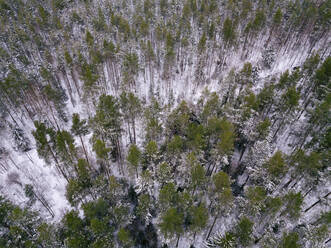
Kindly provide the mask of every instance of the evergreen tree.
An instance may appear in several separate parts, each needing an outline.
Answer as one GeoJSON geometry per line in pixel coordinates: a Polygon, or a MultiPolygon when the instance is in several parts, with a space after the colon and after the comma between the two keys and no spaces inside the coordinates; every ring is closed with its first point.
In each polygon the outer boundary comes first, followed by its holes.
{"type": "Polygon", "coordinates": [[[80,117],[78,113],[74,113],[72,116],[72,124],[71,131],[72,133],[80,138],[81,144],[82,145],[86,160],[91,168],[89,161],[86,149],[82,137],[88,134],[88,127],[86,123],[86,120],[80,120],[80,117]]]}
{"type": "Polygon", "coordinates": [[[299,239],[298,234],[294,232],[288,234],[286,233],[283,234],[283,238],[281,242],[279,247],[282,248],[298,248],[302,247],[298,244],[299,239]]]}
{"type": "Polygon", "coordinates": [[[159,196],[159,200],[160,208],[164,210],[165,210],[171,207],[175,207],[177,202],[178,202],[178,194],[173,183],[168,183],[164,185],[160,191],[159,196]]]}
{"type": "Polygon", "coordinates": [[[117,236],[118,240],[122,247],[123,247],[127,248],[132,247],[133,243],[132,239],[131,239],[129,231],[125,230],[127,229],[121,228],[118,232],[117,236]]]}
{"type": "Polygon", "coordinates": [[[124,119],[126,119],[128,123],[128,129],[131,143],[136,143],[136,120],[142,110],[141,103],[138,97],[137,97],[132,93],[131,92],[127,94],[126,92],[123,92],[120,97],[120,101],[121,107],[123,114],[124,119]],[[133,132],[133,138],[132,140],[130,129],[130,124],[131,124],[133,132]]]}
{"type": "Polygon", "coordinates": [[[231,19],[227,18],[226,19],[223,24],[223,37],[225,41],[227,44],[234,41],[236,37],[235,29],[234,24],[231,19]]]}
{"type": "Polygon", "coordinates": [[[191,171],[191,182],[193,189],[193,194],[192,192],[193,196],[196,190],[197,189],[203,189],[207,181],[205,174],[205,171],[203,167],[199,164],[198,164],[192,168],[191,171]]]}
{"type": "Polygon", "coordinates": [[[268,171],[272,177],[277,178],[278,178],[283,175],[284,175],[287,170],[287,168],[281,151],[277,151],[269,160],[266,164],[268,171]]]}
{"type": "Polygon", "coordinates": [[[138,167],[140,164],[141,156],[141,152],[137,146],[133,144],[132,144],[129,149],[127,159],[129,163],[136,172],[136,176],[138,177],[138,167]]]}
{"type": "Polygon", "coordinates": [[[34,124],[36,128],[37,129],[31,133],[34,137],[36,141],[38,155],[42,157],[48,163],[50,158],[54,159],[56,166],[56,167],[66,180],[68,180],[68,178],[63,169],[60,165],[55,152],[56,147],[55,132],[52,128],[47,128],[45,124],[35,121],[34,124]]]}
{"type": "Polygon", "coordinates": [[[178,212],[176,208],[170,208],[162,217],[162,221],[160,225],[161,231],[166,238],[171,238],[175,236],[177,236],[177,240],[176,247],[178,247],[178,243],[180,236],[183,232],[183,228],[184,218],[183,214],[178,212]]]}
{"type": "Polygon", "coordinates": [[[198,206],[192,206],[190,209],[190,214],[189,212],[190,220],[190,230],[194,232],[194,234],[202,230],[206,227],[208,219],[208,211],[204,205],[202,204],[198,206]]]}
{"type": "Polygon", "coordinates": [[[253,227],[253,223],[246,217],[242,217],[236,228],[236,235],[240,244],[243,246],[248,246],[250,243],[252,239],[251,234],[252,236],[253,227]]]}

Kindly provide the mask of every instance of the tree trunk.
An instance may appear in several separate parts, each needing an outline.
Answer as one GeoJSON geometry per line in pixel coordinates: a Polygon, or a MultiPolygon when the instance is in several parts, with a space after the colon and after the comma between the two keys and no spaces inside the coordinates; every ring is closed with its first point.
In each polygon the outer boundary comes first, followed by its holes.
{"type": "Polygon", "coordinates": [[[209,238],[215,224],[217,219],[218,219],[219,213],[220,212],[218,212],[215,217],[211,227],[210,228],[208,234],[206,238],[207,241],[208,239],[209,238]]]}
{"type": "Polygon", "coordinates": [[[89,161],[86,149],[85,150],[85,146],[81,135],[79,135],[80,140],[82,145],[86,160],[91,171],[92,171],[92,168],[90,163],[89,162],[89,161]]]}
{"type": "Polygon", "coordinates": [[[135,123],[135,119],[133,116],[132,120],[133,130],[133,139],[135,145],[136,143],[136,136],[135,123]]]}
{"type": "Polygon", "coordinates": [[[57,169],[58,169],[63,176],[67,181],[68,183],[69,181],[67,175],[65,174],[60,165],[54,153],[49,144],[47,144],[48,148],[50,151],[54,160],[55,160],[57,169]]]}
{"type": "Polygon", "coordinates": [[[328,193],[317,201],[310,206],[306,209],[304,210],[305,214],[307,212],[322,201],[322,198],[327,198],[331,193],[330,191],[329,193],[328,193]]]}
{"type": "Polygon", "coordinates": [[[179,243],[180,236],[179,234],[177,240],[176,244],[176,248],[177,248],[179,243]]]}

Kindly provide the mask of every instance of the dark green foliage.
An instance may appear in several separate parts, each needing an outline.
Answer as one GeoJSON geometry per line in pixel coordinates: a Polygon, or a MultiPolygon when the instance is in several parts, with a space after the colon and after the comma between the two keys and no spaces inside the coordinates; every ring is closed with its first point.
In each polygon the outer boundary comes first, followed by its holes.
{"type": "Polygon", "coordinates": [[[162,209],[166,209],[170,207],[174,207],[176,204],[178,200],[178,196],[177,192],[173,183],[169,183],[165,185],[164,185],[160,191],[159,196],[159,200],[160,206],[162,209]]]}
{"type": "Polygon", "coordinates": [[[284,174],[287,170],[287,166],[286,165],[281,151],[277,151],[269,160],[266,164],[268,171],[272,177],[278,178],[279,177],[284,174]]]}
{"type": "Polygon", "coordinates": [[[221,192],[225,189],[230,187],[230,179],[227,173],[221,171],[213,175],[213,181],[216,193],[217,192],[221,192]]]}
{"type": "Polygon", "coordinates": [[[139,61],[138,57],[136,53],[127,53],[124,58],[123,63],[123,79],[124,83],[126,83],[130,85],[134,85],[135,83],[135,76],[138,74],[139,70],[139,61]]]}
{"type": "Polygon", "coordinates": [[[101,137],[107,137],[115,135],[116,136],[120,135],[121,117],[119,110],[119,105],[118,101],[115,97],[108,95],[104,95],[104,94],[100,96],[99,101],[94,119],[94,123],[97,124],[97,127],[93,127],[100,132],[101,137]]]}
{"type": "Polygon", "coordinates": [[[269,119],[267,117],[266,119],[258,124],[257,129],[260,138],[265,138],[268,134],[268,130],[271,124],[269,119]]]}
{"type": "Polygon", "coordinates": [[[138,200],[137,215],[141,217],[141,218],[145,218],[147,215],[149,211],[149,208],[151,204],[151,197],[147,194],[141,194],[140,196],[139,194],[138,200]]]}
{"type": "Polygon", "coordinates": [[[66,196],[71,205],[76,206],[81,199],[83,199],[89,192],[90,194],[89,190],[92,185],[92,182],[89,171],[89,166],[86,160],[82,159],[78,159],[78,163],[75,166],[75,167],[77,171],[77,178],[70,179],[67,185],[66,190],[66,196]]]}
{"type": "Polygon", "coordinates": [[[169,153],[173,155],[178,154],[182,151],[183,147],[183,141],[180,136],[177,135],[176,134],[168,144],[167,149],[169,153]]]}
{"type": "Polygon", "coordinates": [[[70,179],[66,187],[66,198],[72,206],[76,206],[83,197],[82,193],[82,189],[80,183],[75,179],[70,179]]]}
{"type": "Polygon", "coordinates": [[[129,232],[123,228],[121,228],[118,233],[117,236],[117,237],[119,241],[123,248],[124,247],[130,247],[132,246],[132,242],[129,232]]]}
{"type": "MultiPolygon", "coordinates": [[[[329,166],[331,141],[330,116],[331,96],[330,91],[331,61],[327,44],[330,20],[330,1],[218,0],[166,0],[122,1],[56,0],[44,1],[0,0],[1,29],[0,132],[7,138],[6,129],[27,128],[36,120],[33,134],[38,155],[67,180],[66,197],[74,210],[66,213],[62,221],[53,226],[42,222],[39,217],[0,198],[0,247],[54,248],[61,247],[174,247],[176,240],[185,235],[179,246],[196,246],[203,236],[211,247],[270,247],[289,247],[312,246],[321,247],[326,240],[330,216],[329,211],[315,219],[298,218],[307,211],[317,211],[315,206],[323,206],[326,200],[323,194],[311,205],[303,205],[303,198],[309,199],[323,189],[329,166]],[[73,110],[79,111],[89,122],[73,113],[70,133],[64,113],[73,110]],[[277,152],[269,159],[264,157],[275,148],[283,150],[277,152]],[[131,168],[137,174],[137,178],[128,177],[131,168]],[[241,218],[237,223],[229,223],[231,217],[241,218]],[[224,221],[226,229],[219,233],[219,227],[224,221]],[[159,229],[155,230],[152,223],[160,223],[159,229]],[[207,237],[205,237],[206,226],[211,224],[207,237]],[[253,236],[253,218],[257,225],[253,236]],[[157,234],[163,234],[166,239],[158,239],[157,234]],[[304,233],[296,231],[303,227],[307,228],[304,233]],[[279,70],[285,66],[283,73],[279,76],[279,70]],[[299,243],[298,236],[305,238],[299,243]],[[85,94],[79,92],[82,86],[85,94]]],[[[4,183],[24,191],[26,197],[24,203],[29,207],[38,200],[37,208],[45,201],[51,209],[54,205],[54,198],[45,197],[37,181],[28,182],[13,171],[30,172],[28,167],[37,162],[30,151],[12,151],[9,140],[4,139],[4,148],[0,147],[0,170],[4,183]]]]}
{"type": "Polygon", "coordinates": [[[74,138],[72,136],[69,132],[62,130],[64,131],[58,131],[56,137],[56,143],[57,153],[64,162],[69,161],[72,163],[77,156],[76,149],[74,142],[74,138]]]}
{"type": "Polygon", "coordinates": [[[312,152],[308,155],[305,154],[303,150],[298,150],[293,156],[292,161],[293,159],[293,165],[295,166],[296,172],[298,175],[302,175],[302,173],[303,173],[310,176],[314,178],[318,176],[318,172],[321,168],[322,166],[321,161],[321,157],[320,153],[312,152]]]}
{"type": "Polygon", "coordinates": [[[104,15],[100,7],[98,9],[98,16],[97,18],[93,20],[93,24],[96,30],[99,31],[105,31],[107,27],[107,26],[104,15]]]}
{"type": "Polygon", "coordinates": [[[255,110],[260,111],[261,111],[268,107],[272,104],[274,100],[273,99],[275,93],[274,92],[275,87],[271,84],[272,85],[267,85],[262,89],[258,95],[257,95],[255,104],[253,105],[255,110]]]}
{"type": "Polygon", "coordinates": [[[147,142],[148,141],[153,140],[158,141],[162,133],[163,128],[160,120],[161,116],[161,111],[163,110],[162,105],[158,102],[156,98],[153,97],[151,100],[151,105],[146,108],[144,113],[145,115],[146,125],[145,129],[146,135],[145,134],[147,142]]]}
{"type": "Polygon", "coordinates": [[[290,109],[290,110],[297,106],[299,102],[300,96],[299,92],[294,88],[296,87],[290,87],[283,96],[284,100],[284,110],[286,109],[290,109]]]}
{"type": "Polygon", "coordinates": [[[282,20],[282,12],[280,8],[279,7],[273,17],[273,23],[276,25],[280,25],[282,20]]]}
{"type": "Polygon", "coordinates": [[[317,67],[320,61],[320,57],[318,53],[315,53],[312,55],[305,61],[303,65],[303,70],[309,75],[307,76],[311,76],[317,67]]]}
{"type": "Polygon", "coordinates": [[[87,134],[88,132],[88,128],[86,122],[86,120],[80,120],[80,118],[79,114],[75,113],[72,116],[72,124],[71,131],[74,135],[78,136],[82,136],[87,134]]]}
{"type": "Polygon", "coordinates": [[[203,34],[199,41],[198,45],[198,49],[199,53],[203,53],[206,48],[206,42],[207,40],[206,35],[204,32],[203,34]]]}
{"type": "Polygon", "coordinates": [[[198,164],[192,168],[191,171],[191,178],[193,190],[200,189],[202,189],[205,185],[207,181],[207,179],[205,175],[205,171],[204,167],[199,164],[198,164]]]}
{"type": "Polygon", "coordinates": [[[327,57],[323,63],[318,69],[315,74],[316,85],[315,86],[315,91],[317,94],[318,99],[321,99],[327,95],[328,93],[326,89],[331,87],[331,57],[327,57]]]}
{"type": "Polygon", "coordinates": [[[89,188],[91,185],[91,179],[89,174],[90,174],[88,170],[88,165],[87,161],[83,159],[79,159],[77,164],[78,172],[78,179],[80,184],[82,188],[89,188]]]}
{"type": "Polygon", "coordinates": [[[202,204],[198,206],[192,206],[189,211],[190,211],[189,215],[190,223],[190,229],[194,232],[203,230],[206,227],[208,219],[208,211],[204,205],[202,204]]]}
{"type": "Polygon", "coordinates": [[[248,188],[246,195],[252,205],[257,205],[261,203],[266,197],[266,192],[264,188],[260,186],[253,186],[248,188]]]}
{"type": "Polygon", "coordinates": [[[59,247],[55,237],[55,233],[48,235],[48,239],[46,242],[45,238],[46,230],[42,227],[45,225],[37,214],[27,209],[21,209],[20,207],[16,206],[1,196],[0,197],[0,225],[1,227],[0,244],[1,247],[7,247],[11,248],[22,247],[40,247],[46,244],[53,247],[59,247]]]}
{"type": "Polygon", "coordinates": [[[64,216],[63,221],[64,226],[65,230],[65,234],[67,238],[68,243],[68,247],[72,248],[85,247],[89,244],[89,242],[84,236],[84,225],[83,220],[79,217],[77,212],[73,211],[71,211],[64,216]]]}
{"type": "Polygon", "coordinates": [[[252,23],[252,29],[256,31],[261,30],[264,25],[266,21],[266,17],[264,11],[262,10],[258,10],[256,13],[255,17],[252,23]]]}
{"type": "Polygon", "coordinates": [[[48,22],[48,18],[49,14],[40,4],[38,8],[39,15],[41,19],[39,20],[38,21],[39,24],[44,27],[47,27],[48,22]]]}
{"type": "Polygon", "coordinates": [[[55,9],[57,9],[61,10],[65,8],[67,4],[67,1],[65,0],[52,0],[52,4],[55,9]]]}
{"type": "Polygon", "coordinates": [[[183,233],[183,228],[184,218],[183,214],[179,213],[176,208],[170,208],[162,217],[162,221],[160,225],[161,231],[167,239],[168,238],[176,236],[174,235],[178,236],[183,233]]]}
{"type": "Polygon", "coordinates": [[[89,47],[92,47],[94,43],[94,38],[91,33],[87,30],[86,32],[86,36],[85,38],[86,42],[89,47]]]}
{"type": "Polygon", "coordinates": [[[108,153],[112,150],[109,148],[107,148],[104,142],[98,139],[99,140],[96,140],[93,146],[93,150],[94,150],[96,154],[99,159],[104,159],[105,161],[108,157],[108,153]]]}
{"type": "Polygon", "coordinates": [[[236,33],[235,29],[234,24],[231,19],[228,18],[224,21],[223,26],[223,37],[226,43],[227,42],[232,42],[234,41],[236,37],[236,33]]]}
{"type": "Polygon", "coordinates": [[[73,60],[69,52],[67,51],[65,51],[64,55],[66,63],[70,66],[72,65],[73,61],[73,60]]]}
{"type": "Polygon", "coordinates": [[[280,209],[283,203],[282,199],[278,197],[272,197],[268,196],[266,199],[265,204],[265,208],[262,210],[272,214],[276,214],[280,209]]]}
{"type": "MultiPolygon", "coordinates": [[[[214,116],[217,116],[220,110],[220,101],[219,97],[216,93],[212,93],[208,98],[203,107],[203,110],[201,114],[201,118],[204,123],[209,122],[209,117],[212,121],[214,125],[215,124],[217,124],[215,122],[219,122],[215,119],[216,117],[214,116]]],[[[222,125],[219,123],[217,123],[218,125],[222,125]]]]}
{"type": "Polygon", "coordinates": [[[288,215],[291,218],[296,219],[300,216],[301,208],[303,202],[303,198],[300,192],[298,193],[290,192],[284,197],[285,205],[285,209],[283,213],[288,215]]]}
{"type": "Polygon", "coordinates": [[[203,149],[205,145],[204,136],[204,130],[203,125],[199,125],[195,123],[190,123],[187,129],[187,138],[188,146],[192,149],[203,149]]]}
{"type": "Polygon", "coordinates": [[[299,238],[298,234],[294,232],[288,234],[286,233],[283,234],[283,238],[281,243],[279,247],[280,248],[299,248],[302,246],[298,244],[299,238]]]}
{"type": "Polygon", "coordinates": [[[97,219],[101,220],[108,215],[109,208],[109,204],[104,199],[100,198],[96,201],[92,201],[87,203],[83,205],[84,215],[87,221],[92,221],[93,219],[97,219]]]}
{"type": "Polygon", "coordinates": [[[253,223],[246,217],[242,217],[236,228],[235,227],[236,233],[236,237],[237,237],[240,244],[244,246],[248,246],[250,243],[252,239],[253,223]]]}
{"type": "Polygon", "coordinates": [[[129,149],[127,159],[131,166],[136,170],[137,170],[140,163],[141,157],[141,152],[137,146],[133,144],[132,144],[129,149]]]}
{"type": "Polygon", "coordinates": [[[37,129],[31,133],[34,137],[36,141],[38,155],[44,159],[48,162],[51,157],[54,158],[53,156],[54,154],[52,149],[56,148],[55,147],[55,131],[51,128],[47,128],[45,124],[36,121],[34,124],[36,128],[37,129]]]}
{"type": "Polygon", "coordinates": [[[231,122],[230,122],[225,119],[223,119],[220,124],[221,132],[220,136],[220,140],[217,145],[217,147],[218,151],[221,156],[225,155],[229,155],[232,153],[234,146],[235,133],[234,132],[234,127],[231,122]]]}
{"type": "Polygon", "coordinates": [[[93,92],[95,92],[97,87],[96,84],[97,80],[99,79],[99,75],[96,72],[96,70],[92,64],[83,63],[82,68],[81,78],[84,82],[84,86],[86,94],[89,95],[93,94],[93,92]]]}
{"type": "Polygon", "coordinates": [[[152,141],[148,142],[145,148],[145,152],[152,161],[155,156],[156,156],[158,152],[158,148],[157,144],[154,140],[150,140],[152,141]]]}
{"type": "Polygon", "coordinates": [[[223,248],[230,248],[235,247],[236,239],[235,241],[235,236],[234,234],[230,232],[226,232],[220,239],[215,241],[215,243],[218,247],[223,248]]]}

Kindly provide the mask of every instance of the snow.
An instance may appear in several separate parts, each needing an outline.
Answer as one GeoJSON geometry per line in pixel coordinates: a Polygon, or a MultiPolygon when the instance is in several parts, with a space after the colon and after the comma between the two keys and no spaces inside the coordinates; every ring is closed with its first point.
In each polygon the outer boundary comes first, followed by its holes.
{"type": "Polygon", "coordinates": [[[1,183],[0,192],[18,205],[25,206],[28,200],[25,196],[24,191],[24,186],[27,184],[32,184],[36,193],[45,197],[55,214],[54,220],[50,215],[38,200],[32,209],[37,210],[45,217],[52,221],[56,221],[60,220],[66,210],[70,209],[69,205],[64,196],[65,192],[66,182],[57,172],[54,167],[45,164],[45,162],[39,158],[36,150],[34,149],[26,153],[15,151],[11,148],[9,133],[1,133],[3,138],[0,142],[0,147],[5,147],[10,154],[8,158],[5,158],[5,162],[8,166],[7,171],[2,171],[0,175],[0,181],[1,183]],[[17,183],[10,182],[9,178],[13,173],[18,175],[17,183]]]}
{"type": "MultiPolygon", "coordinates": [[[[303,45],[296,49],[274,51],[275,55],[270,69],[263,66],[263,56],[267,35],[260,35],[253,44],[251,51],[243,51],[242,47],[235,49],[229,49],[225,56],[226,65],[219,70],[215,63],[219,58],[217,48],[209,59],[214,62],[208,75],[205,69],[205,80],[199,84],[195,78],[195,70],[199,59],[192,51],[187,56],[187,60],[192,62],[185,65],[186,68],[184,72],[178,68],[173,68],[173,75],[168,81],[162,80],[161,73],[153,72],[154,78],[150,79],[150,74],[141,72],[136,79],[136,87],[132,90],[142,99],[146,99],[146,106],[150,101],[152,95],[165,104],[170,106],[169,111],[174,108],[184,99],[189,103],[194,104],[203,96],[203,92],[207,89],[211,92],[217,92],[221,99],[229,88],[231,83],[227,77],[231,69],[240,70],[245,62],[250,62],[254,68],[258,69],[258,79],[252,90],[256,95],[273,76],[277,77],[287,69],[302,65],[307,57],[310,50],[310,44],[303,45]],[[176,69],[180,72],[176,73],[176,69]]],[[[0,192],[19,205],[26,206],[28,200],[24,194],[24,185],[32,184],[38,194],[43,195],[55,213],[53,220],[41,203],[37,201],[32,208],[40,212],[43,216],[51,221],[57,222],[62,218],[63,214],[71,208],[65,196],[66,182],[62,176],[58,174],[53,164],[48,165],[39,157],[35,148],[26,153],[14,151],[9,127],[1,131],[0,148],[4,147],[10,156],[0,159],[8,169],[0,168],[0,192]],[[14,177],[18,180],[9,180],[14,177]]],[[[290,134],[294,131],[299,131],[307,120],[303,114],[298,121],[286,125],[279,133],[276,141],[269,137],[264,141],[258,141],[250,148],[245,151],[242,160],[248,163],[249,172],[253,172],[263,164],[264,160],[271,156],[275,151],[279,150],[289,155],[292,151],[290,144],[294,142],[290,134]],[[247,155],[251,161],[245,161],[247,155]]],[[[92,102],[80,100],[78,94],[73,86],[73,97],[76,104],[74,105],[68,100],[66,104],[66,112],[69,118],[68,124],[61,122],[61,127],[69,130],[71,125],[71,115],[78,112],[82,118],[86,119],[94,113],[92,102]]],[[[236,221],[237,213],[232,213],[228,216],[219,218],[216,223],[212,235],[223,235],[236,221]]],[[[326,179],[324,185],[320,185],[319,189],[312,194],[308,194],[304,201],[303,209],[308,207],[326,193],[331,191],[330,180],[326,179]]],[[[298,222],[311,223],[321,212],[330,210],[330,200],[326,199],[312,211],[308,211],[298,222]]],[[[183,248],[194,242],[196,247],[203,247],[207,233],[198,233],[193,242],[193,235],[180,237],[179,246],[183,248]]],[[[107,94],[118,96],[120,92],[113,87],[107,72],[107,66],[103,64],[102,69],[105,80],[109,84],[106,90],[107,94]]],[[[138,120],[136,128],[137,132],[137,143],[139,147],[143,146],[144,130],[142,120],[138,120]]],[[[20,126],[33,144],[34,138],[30,135],[34,127],[32,121],[24,121],[20,126]]],[[[254,120],[250,119],[245,124],[244,134],[248,137],[255,136],[255,131],[252,125],[254,120]]],[[[92,146],[89,141],[92,133],[84,137],[87,153],[93,158],[92,146]]],[[[124,154],[126,153],[129,143],[128,134],[124,130],[122,140],[124,154]]],[[[160,186],[156,181],[152,187],[148,189],[156,199],[160,186]]],[[[287,174],[272,193],[276,195],[289,178],[287,174]]],[[[325,40],[319,40],[313,49],[317,50],[322,47],[330,40],[331,36],[325,40]]],[[[80,39],[81,27],[74,25],[73,34],[78,41],[80,39]]],[[[247,171],[237,179],[239,185],[244,185],[248,176],[247,171]]],[[[143,190],[141,186],[141,178],[135,179],[130,179],[137,187],[139,192],[143,190]]],[[[128,175],[121,175],[116,164],[112,168],[112,173],[117,177],[124,177],[128,175]]],[[[293,229],[293,223],[287,223],[285,230],[293,229]]],[[[302,186],[299,182],[294,188],[297,193],[302,186]]],[[[67,91],[62,76],[60,76],[62,87],[67,91]]],[[[236,152],[234,158],[237,162],[240,152],[236,152]]],[[[75,137],[76,144],[80,145],[79,139],[75,137]]],[[[80,86],[84,85],[77,75],[80,86]]],[[[73,81],[69,72],[68,81],[73,81]]],[[[330,53],[330,48],[326,50],[326,55],[330,53]]],[[[240,94],[237,87],[235,94],[240,94]]],[[[212,219],[211,217],[208,225],[211,225],[212,219]]],[[[55,60],[54,68],[58,67],[55,60]]],[[[20,113],[14,113],[18,118],[20,113]]],[[[182,180],[177,182],[182,185],[182,180]]]]}

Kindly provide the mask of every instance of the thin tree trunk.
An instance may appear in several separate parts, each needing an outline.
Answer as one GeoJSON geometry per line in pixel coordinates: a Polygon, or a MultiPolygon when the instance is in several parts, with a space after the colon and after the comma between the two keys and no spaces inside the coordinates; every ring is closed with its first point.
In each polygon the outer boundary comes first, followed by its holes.
{"type": "Polygon", "coordinates": [[[330,191],[329,193],[328,193],[317,201],[310,206],[306,209],[304,210],[305,214],[307,212],[322,201],[322,198],[324,198],[324,199],[328,197],[331,193],[330,191]]]}
{"type": "Polygon", "coordinates": [[[84,143],[81,135],[79,135],[80,140],[82,145],[86,160],[91,171],[92,171],[92,168],[88,158],[87,151],[86,151],[84,143]]]}
{"type": "Polygon", "coordinates": [[[55,160],[57,169],[58,169],[63,176],[67,181],[68,183],[69,181],[66,175],[62,169],[54,153],[49,144],[47,144],[48,148],[50,151],[54,160],[55,160]]]}
{"type": "Polygon", "coordinates": [[[179,234],[177,240],[176,244],[176,248],[177,248],[179,243],[180,236],[179,234]]]}
{"type": "Polygon", "coordinates": [[[135,119],[133,116],[132,120],[133,130],[133,136],[134,144],[136,144],[136,136],[135,123],[135,119]]]}
{"type": "Polygon", "coordinates": [[[217,219],[218,219],[219,213],[220,212],[218,212],[215,217],[211,227],[210,228],[208,234],[206,238],[207,241],[208,239],[209,238],[211,233],[213,229],[217,219]]]}

